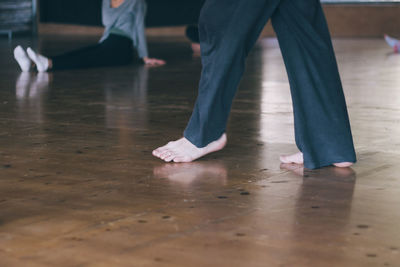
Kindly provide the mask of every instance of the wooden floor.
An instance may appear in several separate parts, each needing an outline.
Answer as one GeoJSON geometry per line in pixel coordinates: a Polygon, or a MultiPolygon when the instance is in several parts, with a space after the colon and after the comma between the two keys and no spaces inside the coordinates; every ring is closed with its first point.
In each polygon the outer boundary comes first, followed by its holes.
{"type": "Polygon", "coordinates": [[[180,136],[191,113],[201,68],[200,59],[192,56],[187,41],[179,38],[150,38],[151,55],[167,59],[166,67],[148,69],[138,64],[124,67],[66,71],[44,74],[21,74],[12,57],[12,47],[18,44],[31,45],[49,55],[94,42],[94,38],[53,37],[47,36],[38,41],[15,38],[11,46],[5,38],[0,39],[0,266],[219,266],[400,266],[400,55],[394,55],[381,39],[341,39],[334,42],[347,99],[359,162],[351,169],[325,168],[313,171],[291,166],[279,166],[279,154],[295,152],[292,111],[288,82],[276,39],[262,39],[249,56],[246,73],[235,100],[228,128],[229,143],[226,149],[190,164],[166,164],[151,156],[152,149],[180,136]]]}

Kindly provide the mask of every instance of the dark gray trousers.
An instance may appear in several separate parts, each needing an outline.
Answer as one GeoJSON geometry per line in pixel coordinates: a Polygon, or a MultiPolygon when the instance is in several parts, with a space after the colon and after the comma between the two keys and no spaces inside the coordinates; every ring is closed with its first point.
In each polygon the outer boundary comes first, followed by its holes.
{"type": "Polygon", "coordinates": [[[290,82],[295,122],[295,137],[298,148],[304,155],[304,164],[306,168],[312,169],[330,165],[337,162],[355,162],[356,159],[346,105],[336,61],[326,21],[319,0],[207,0],[202,9],[199,22],[199,29],[203,68],[199,88],[198,96],[193,113],[183,135],[197,147],[203,147],[220,137],[225,131],[232,102],[245,67],[245,59],[258,38],[266,22],[271,18],[273,26],[278,38],[290,82]]]}

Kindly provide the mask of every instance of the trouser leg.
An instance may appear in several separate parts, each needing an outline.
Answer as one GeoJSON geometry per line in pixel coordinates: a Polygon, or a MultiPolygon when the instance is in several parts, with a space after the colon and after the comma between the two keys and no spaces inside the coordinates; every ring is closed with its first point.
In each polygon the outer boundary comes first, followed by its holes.
{"type": "Polygon", "coordinates": [[[203,147],[220,137],[225,131],[228,118],[235,93],[244,71],[246,57],[275,8],[279,4],[279,0],[207,0],[202,9],[199,20],[199,33],[203,67],[202,71],[197,100],[190,120],[184,134],[189,141],[198,147],[203,147]]]}
{"type": "Polygon", "coordinates": [[[282,0],[272,17],[273,26],[277,35],[289,77],[294,111],[296,144],[303,153],[305,168],[318,168],[340,162],[355,162],[356,160],[345,100],[330,36],[321,5],[319,0],[282,0]]]}
{"type": "Polygon", "coordinates": [[[53,62],[53,69],[55,70],[99,67],[121,65],[127,64],[131,62],[133,58],[132,55],[132,42],[129,38],[112,34],[107,39],[100,43],[93,46],[87,47],[73,51],[51,58],[53,62]]]}

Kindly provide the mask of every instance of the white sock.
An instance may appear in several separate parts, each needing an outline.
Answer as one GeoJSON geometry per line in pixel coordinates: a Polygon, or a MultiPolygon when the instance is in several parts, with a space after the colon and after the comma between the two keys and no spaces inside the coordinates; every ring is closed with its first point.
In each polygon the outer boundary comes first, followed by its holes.
{"type": "Polygon", "coordinates": [[[400,47],[400,40],[393,38],[387,35],[384,36],[386,41],[390,47],[391,47],[397,52],[400,47]]]}
{"type": "Polygon", "coordinates": [[[24,72],[28,72],[30,69],[31,65],[31,61],[26,53],[21,46],[17,46],[14,50],[14,57],[19,65],[22,71],[24,72]]]}
{"type": "Polygon", "coordinates": [[[34,52],[29,46],[27,49],[27,53],[29,57],[36,65],[38,72],[44,72],[48,70],[49,64],[49,60],[48,58],[44,56],[34,52]]]}

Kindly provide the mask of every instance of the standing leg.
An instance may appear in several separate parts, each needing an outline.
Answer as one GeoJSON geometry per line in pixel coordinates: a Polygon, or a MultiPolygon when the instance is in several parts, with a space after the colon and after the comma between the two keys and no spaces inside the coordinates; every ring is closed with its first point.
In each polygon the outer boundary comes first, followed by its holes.
{"type": "Polygon", "coordinates": [[[353,163],[356,159],[346,105],[339,74],[329,32],[319,0],[282,0],[272,18],[272,23],[277,34],[290,82],[295,122],[295,132],[296,144],[303,155],[305,168],[313,169],[337,163],[353,163]]]}
{"type": "Polygon", "coordinates": [[[276,8],[280,1],[276,0],[208,0],[204,5],[200,15],[199,26],[200,42],[203,68],[199,88],[198,97],[190,120],[184,133],[184,138],[153,151],[153,155],[166,161],[185,162],[194,160],[209,153],[223,148],[226,142],[225,130],[233,99],[245,68],[245,60],[250,50],[255,43],[264,26],[276,8]]]}

